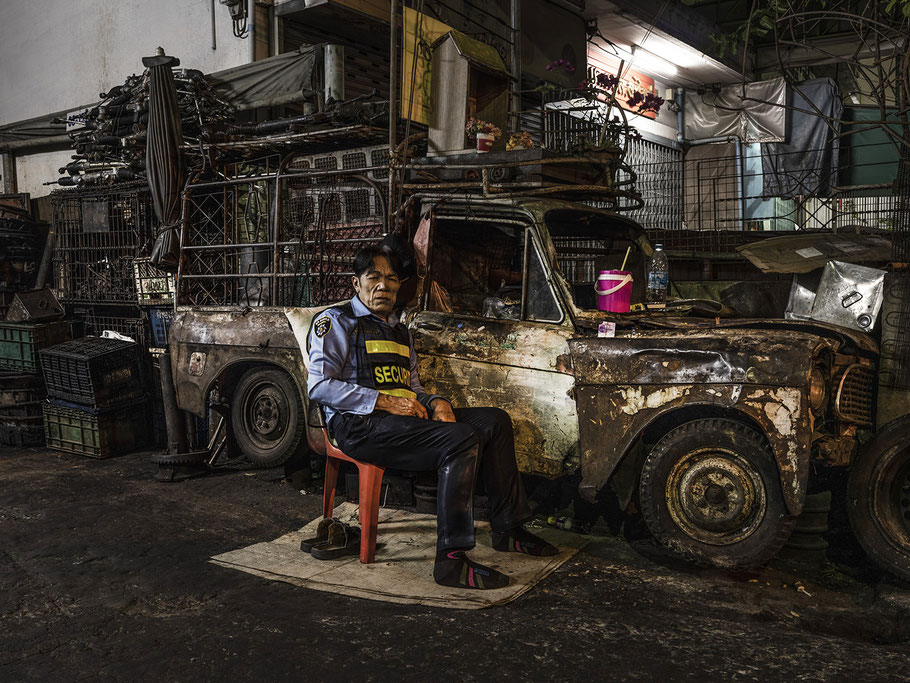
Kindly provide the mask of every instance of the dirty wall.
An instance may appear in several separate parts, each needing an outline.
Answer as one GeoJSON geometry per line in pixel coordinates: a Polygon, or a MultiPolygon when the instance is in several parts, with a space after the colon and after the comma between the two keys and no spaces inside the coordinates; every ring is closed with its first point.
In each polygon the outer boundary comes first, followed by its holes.
{"type": "MultiPolygon", "coordinates": [[[[249,40],[239,40],[232,35],[230,16],[226,7],[214,2],[216,25],[216,50],[212,49],[212,3],[208,0],[156,0],[152,3],[133,0],[11,0],[3,5],[5,11],[0,26],[0,126],[46,114],[97,102],[99,94],[122,82],[127,75],[142,72],[141,57],[153,54],[160,44],[168,54],[179,56],[183,66],[213,72],[249,62],[249,40]]],[[[53,189],[40,183],[56,178],[56,169],[68,160],[70,151],[18,156],[19,192],[27,192],[36,197],[48,194],[53,189]]]]}

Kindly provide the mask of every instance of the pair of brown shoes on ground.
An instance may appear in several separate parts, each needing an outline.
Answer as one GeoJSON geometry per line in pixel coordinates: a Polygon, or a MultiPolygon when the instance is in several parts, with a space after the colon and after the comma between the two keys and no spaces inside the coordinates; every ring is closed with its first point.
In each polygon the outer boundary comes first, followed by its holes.
{"type": "Polygon", "coordinates": [[[349,525],[333,518],[323,518],[317,527],[316,536],[301,541],[300,546],[301,551],[309,553],[316,559],[329,560],[351,555],[359,554],[361,531],[360,527],[349,525]]]}

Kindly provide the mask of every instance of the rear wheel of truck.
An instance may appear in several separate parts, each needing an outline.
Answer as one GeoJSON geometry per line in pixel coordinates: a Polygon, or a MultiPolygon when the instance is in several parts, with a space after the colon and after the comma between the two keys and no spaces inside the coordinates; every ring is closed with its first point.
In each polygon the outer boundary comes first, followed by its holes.
{"type": "Polygon", "coordinates": [[[910,582],[910,417],[903,417],[888,424],[866,445],[852,467],[848,483],[847,509],[851,524],[857,539],[871,559],[882,568],[910,582]]]}
{"type": "Polygon", "coordinates": [[[640,488],[641,509],[648,529],[658,542],[690,561],[727,568],[757,566],[771,558],[786,540],[795,521],[786,508],[773,455],[762,436],[754,430],[738,422],[722,419],[702,419],[683,424],[666,434],[650,452],[643,467],[640,488]]]}
{"type": "Polygon", "coordinates": [[[285,372],[272,368],[267,369],[253,368],[245,373],[236,385],[231,403],[233,433],[240,449],[256,467],[270,467],[280,465],[291,457],[302,438],[305,427],[301,418],[303,410],[299,394],[292,380],[285,372]]]}

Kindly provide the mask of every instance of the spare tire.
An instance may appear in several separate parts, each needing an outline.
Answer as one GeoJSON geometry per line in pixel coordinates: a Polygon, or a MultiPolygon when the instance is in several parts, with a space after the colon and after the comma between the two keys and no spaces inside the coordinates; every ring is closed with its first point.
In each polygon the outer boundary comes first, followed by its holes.
{"type": "Polygon", "coordinates": [[[852,466],[848,482],[847,509],[852,528],[858,541],[872,560],[882,568],[910,582],[910,416],[904,416],[884,426],[864,448],[852,466]]]}

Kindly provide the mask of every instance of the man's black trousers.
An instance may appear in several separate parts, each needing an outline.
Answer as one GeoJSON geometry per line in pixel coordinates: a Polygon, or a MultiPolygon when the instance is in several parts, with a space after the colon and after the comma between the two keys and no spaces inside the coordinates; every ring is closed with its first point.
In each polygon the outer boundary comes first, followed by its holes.
{"type": "Polygon", "coordinates": [[[528,521],[531,515],[515,460],[513,428],[508,413],[497,408],[458,408],[454,410],[456,423],[448,423],[407,416],[392,415],[381,411],[365,416],[341,413],[332,418],[332,432],[341,449],[352,458],[368,463],[405,470],[438,472],[437,508],[438,541],[437,549],[474,548],[473,490],[479,468],[489,498],[491,528],[495,531],[505,531],[528,521]]]}

